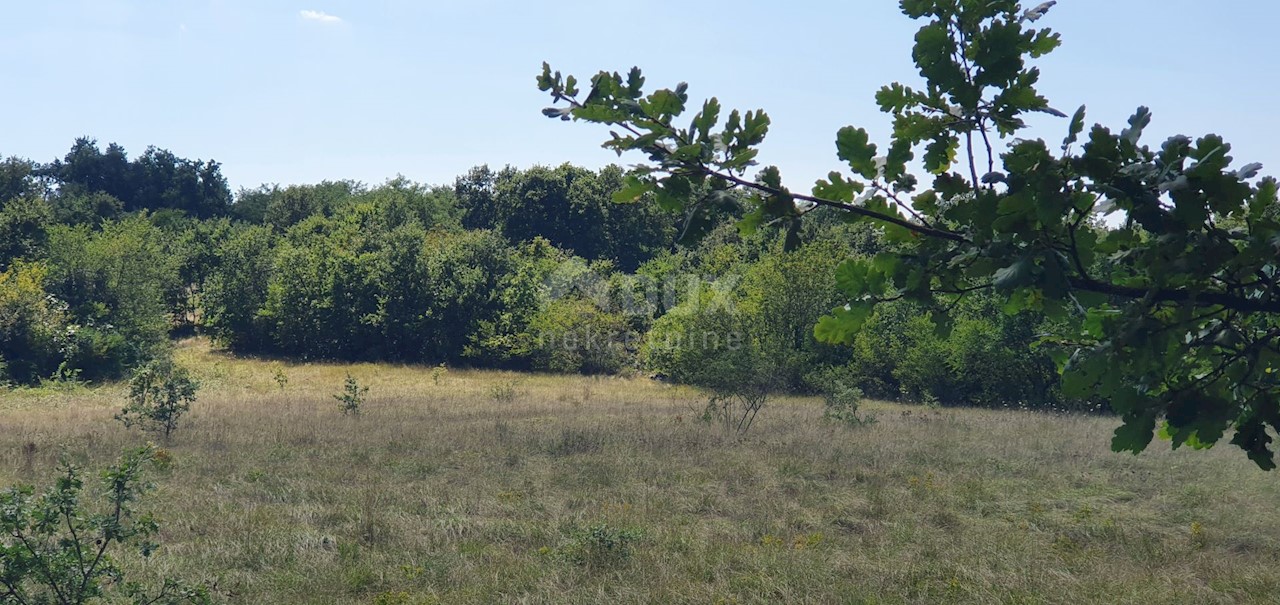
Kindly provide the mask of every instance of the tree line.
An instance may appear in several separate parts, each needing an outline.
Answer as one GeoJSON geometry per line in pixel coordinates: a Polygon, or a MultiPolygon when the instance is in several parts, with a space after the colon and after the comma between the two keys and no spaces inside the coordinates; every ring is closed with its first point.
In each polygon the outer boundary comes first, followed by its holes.
{"type": "Polygon", "coordinates": [[[750,384],[774,391],[822,391],[837,382],[879,396],[952,404],[1062,406],[1052,362],[1030,348],[1043,318],[1031,313],[1007,317],[985,299],[964,306],[950,335],[935,332],[923,306],[905,302],[881,310],[854,346],[831,346],[817,341],[811,326],[840,299],[834,275],[842,259],[873,256],[894,246],[876,229],[843,223],[835,214],[816,216],[797,232],[764,229],[745,234],[728,218],[705,226],[696,238],[689,237],[688,216],[650,204],[614,203],[627,178],[616,165],[596,171],[571,166],[469,170],[450,186],[430,186],[397,177],[375,186],[349,181],[243,189],[232,196],[216,162],[187,160],[151,147],[135,161],[114,143],[101,153],[94,141],[81,138],[64,158],[44,165],[13,157],[3,162],[3,208],[0,215],[0,356],[3,379],[17,386],[52,380],[110,380],[166,353],[172,337],[199,332],[237,353],[313,359],[372,360],[587,373],[651,372],[703,386],[750,384]]]}

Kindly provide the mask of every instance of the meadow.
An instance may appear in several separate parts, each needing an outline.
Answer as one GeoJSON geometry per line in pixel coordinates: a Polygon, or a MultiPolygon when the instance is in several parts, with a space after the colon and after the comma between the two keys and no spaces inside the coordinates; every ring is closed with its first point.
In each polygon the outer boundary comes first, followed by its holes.
{"type": "MultiPolygon", "coordinates": [[[[137,577],[170,574],[208,583],[229,603],[1126,603],[1280,603],[1280,528],[1274,521],[1280,490],[1272,477],[1226,446],[1205,452],[1171,451],[1162,444],[1139,456],[1109,452],[1108,440],[1117,420],[1109,417],[866,403],[863,411],[877,421],[857,428],[823,421],[819,399],[775,398],[742,437],[698,421],[706,396],[695,390],[637,378],[559,376],[377,364],[311,364],[234,358],[191,339],[175,355],[203,381],[199,399],[164,451],[168,463],[151,474],[158,488],[142,506],[160,520],[162,549],[151,559],[124,561],[137,577]],[[370,389],[359,416],[342,415],[334,398],[348,373],[370,389]]],[[[18,389],[0,395],[0,484],[47,481],[61,451],[95,469],[149,438],[112,420],[126,398],[124,385],[18,389]]]]}

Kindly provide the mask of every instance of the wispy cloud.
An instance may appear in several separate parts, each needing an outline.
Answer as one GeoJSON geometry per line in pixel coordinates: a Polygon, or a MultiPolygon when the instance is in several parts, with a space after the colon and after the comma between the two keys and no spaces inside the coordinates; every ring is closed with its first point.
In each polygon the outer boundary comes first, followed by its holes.
{"type": "Polygon", "coordinates": [[[306,20],[332,24],[341,23],[343,20],[339,17],[325,13],[326,12],[311,10],[300,10],[300,16],[306,20]]]}

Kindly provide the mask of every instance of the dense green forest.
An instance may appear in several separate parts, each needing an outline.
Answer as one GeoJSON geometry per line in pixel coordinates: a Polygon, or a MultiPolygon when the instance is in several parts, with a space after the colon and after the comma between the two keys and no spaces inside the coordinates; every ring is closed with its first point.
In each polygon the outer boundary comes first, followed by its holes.
{"type": "Polygon", "coordinates": [[[890,246],[873,226],[845,224],[838,215],[813,212],[786,247],[787,234],[767,229],[741,236],[733,212],[695,239],[686,232],[689,218],[646,203],[613,203],[626,177],[616,165],[594,171],[572,166],[492,169],[478,166],[448,186],[429,186],[397,177],[375,186],[348,181],[244,189],[233,195],[216,162],[189,160],[153,147],[131,160],[122,147],[80,138],[63,159],[44,164],[10,157],[0,170],[0,375],[10,385],[116,379],[142,362],[165,354],[172,338],[199,332],[237,353],[321,360],[378,360],[575,373],[650,372],[697,385],[802,392],[855,388],[877,397],[955,404],[1061,406],[1054,363],[1033,348],[1045,321],[1031,312],[1006,316],[990,299],[975,294],[953,309],[954,325],[945,335],[934,328],[927,305],[906,302],[881,307],[851,347],[816,342],[812,325],[839,300],[833,271],[846,258],[872,256],[890,246]]]}

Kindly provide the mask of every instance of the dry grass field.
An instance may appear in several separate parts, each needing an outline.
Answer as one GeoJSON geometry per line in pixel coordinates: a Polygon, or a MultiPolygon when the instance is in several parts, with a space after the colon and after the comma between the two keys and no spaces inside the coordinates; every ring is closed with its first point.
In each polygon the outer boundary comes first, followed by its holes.
{"type": "MultiPolygon", "coordinates": [[[[1208,452],[1169,452],[1165,443],[1138,457],[1108,452],[1112,419],[868,404],[878,423],[856,429],[824,423],[816,399],[780,399],[771,404],[744,438],[698,422],[699,393],[642,379],[562,377],[377,365],[289,364],[231,358],[190,340],[177,353],[205,383],[199,400],[166,449],[173,463],[151,474],[159,488],[144,505],[161,520],[163,548],[135,574],[171,573],[212,584],[227,603],[264,603],[1266,603],[1280,602],[1280,491],[1276,475],[1261,472],[1226,444],[1208,452]],[[343,416],[333,398],[349,372],[370,389],[360,417],[343,416]]],[[[53,468],[61,448],[95,468],[148,438],[111,420],[123,401],[122,386],[90,389],[16,391],[0,396],[0,484],[42,481],[53,468]]]]}

